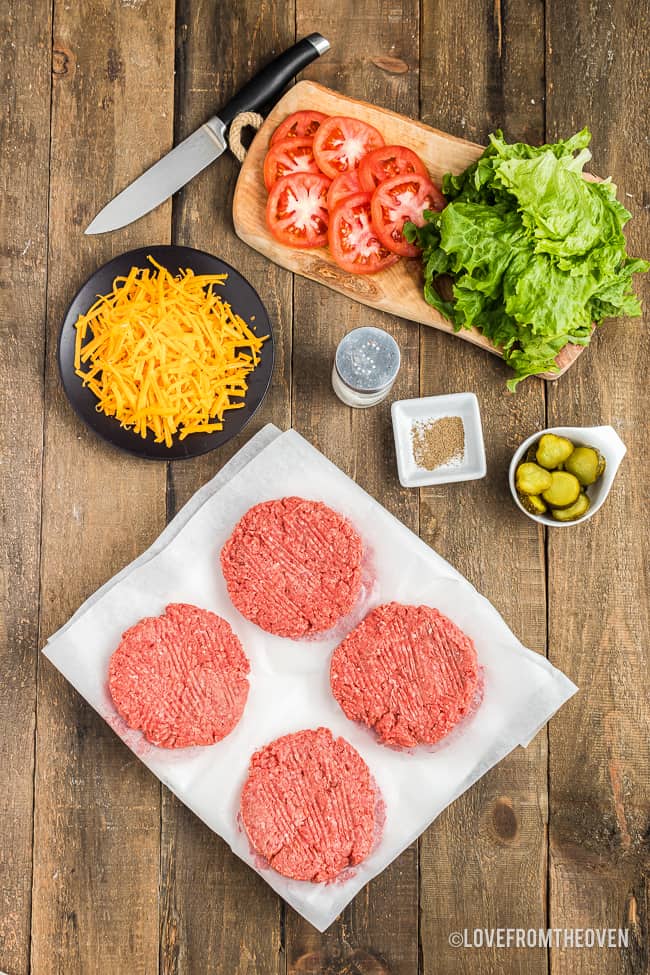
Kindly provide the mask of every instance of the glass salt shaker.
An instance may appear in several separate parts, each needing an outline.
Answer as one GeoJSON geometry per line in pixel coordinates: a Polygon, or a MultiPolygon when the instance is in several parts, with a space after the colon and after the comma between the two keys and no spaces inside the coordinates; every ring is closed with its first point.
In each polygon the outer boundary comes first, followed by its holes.
{"type": "Polygon", "coordinates": [[[384,330],[370,326],[365,326],[354,329],[346,334],[337,347],[332,373],[332,384],[334,392],[344,404],[357,408],[366,408],[380,403],[389,393],[396,379],[400,366],[400,350],[394,338],[384,330]]]}

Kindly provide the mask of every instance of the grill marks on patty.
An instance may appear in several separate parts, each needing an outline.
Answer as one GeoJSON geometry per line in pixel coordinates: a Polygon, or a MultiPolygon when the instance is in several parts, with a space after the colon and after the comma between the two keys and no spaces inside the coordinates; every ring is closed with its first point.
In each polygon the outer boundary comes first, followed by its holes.
{"type": "Polygon", "coordinates": [[[421,743],[435,743],[447,734],[468,711],[478,685],[478,665],[473,641],[450,620],[435,609],[391,603],[376,608],[352,631],[334,652],[331,663],[330,680],[333,693],[346,715],[373,728],[385,743],[408,748],[421,743]]]}
{"type": "Polygon", "coordinates": [[[240,719],[247,699],[249,663],[240,643],[227,621],[212,612],[187,604],[170,604],[162,616],[145,618],[126,631],[109,664],[109,689],[117,710],[130,727],[141,731],[150,742],[161,747],[172,748],[214,744],[230,733],[240,719]]]}
{"type": "Polygon", "coordinates": [[[335,739],[328,728],[302,731],[276,739],[253,755],[241,800],[242,819],[252,845],[277,872],[294,879],[321,882],[334,879],[345,867],[361,862],[369,853],[374,841],[377,794],[367,766],[357,751],[343,738],[335,739]]]}
{"type": "Polygon", "coordinates": [[[296,497],[289,497],[256,505],[243,516],[221,553],[221,563],[231,601],[243,615],[266,631],[280,636],[296,638],[328,630],[352,609],[360,593],[363,549],[360,537],[349,522],[325,504],[296,497]]]}

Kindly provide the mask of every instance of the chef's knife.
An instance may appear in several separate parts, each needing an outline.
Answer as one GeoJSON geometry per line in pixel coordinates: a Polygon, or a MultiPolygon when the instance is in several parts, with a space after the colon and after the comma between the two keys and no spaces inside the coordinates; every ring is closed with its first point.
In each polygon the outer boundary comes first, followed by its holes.
{"type": "Polygon", "coordinates": [[[186,139],[180,143],[121,192],[100,211],[85,231],[86,234],[97,234],[115,230],[129,224],[153,209],[178,190],[223,153],[227,149],[226,132],[233,119],[242,112],[258,110],[278,95],[298,72],[330,48],[329,42],[318,33],[312,33],[281,54],[244,86],[220,111],[186,139]]]}

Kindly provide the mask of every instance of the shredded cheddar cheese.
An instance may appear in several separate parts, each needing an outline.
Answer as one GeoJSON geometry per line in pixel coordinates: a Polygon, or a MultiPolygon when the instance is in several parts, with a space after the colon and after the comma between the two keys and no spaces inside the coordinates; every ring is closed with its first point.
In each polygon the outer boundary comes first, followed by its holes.
{"type": "Polygon", "coordinates": [[[225,282],[227,274],[199,275],[188,269],[175,276],[148,256],[153,269],[132,267],[127,277],[116,277],[110,294],[100,296],[90,310],[75,322],[75,372],[98,399],[96,409],[145,438],[150,430],[156,441],[170,446],[176,432],[181,441],[190,434],[222,430],[225,411],[244,407],[248,376],[260,362],[260,350],[268,336],[258,337],[214,290],[225,282]]]}

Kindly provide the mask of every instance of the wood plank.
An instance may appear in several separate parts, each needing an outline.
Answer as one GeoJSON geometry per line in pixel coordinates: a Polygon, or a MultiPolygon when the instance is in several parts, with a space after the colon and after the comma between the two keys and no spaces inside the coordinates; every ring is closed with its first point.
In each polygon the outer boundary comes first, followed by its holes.
{"type": "Polygon", "coordinates": [[[17,975],[28,972],[29,958],[32,856],[34,745],[38,625],[41,481],[43,425],[43,368],[45,337],[50,98],[51,80],[50,59],[51,5],[41,0],[31,6],[12,0],[0,9],[0,61],[3,67],[0,125],[0,238],[2,242],[0,258],[0,374],[0,473],[3,501],[0,540],[0,585],[4,608],[0,621],[0,672],[3,676],[0,700],[0,764],[6,781],[0,797],[0,965],[17,975]]]}
{"type": "MultiPolygon", "coordinates": [[[[649,331],[640,320],[605,322],[568,382],[562,382],[549,393],[549,423],[612,423],[629,449],[606,504],[591,520],[570,531],[549,531],[550,656],[579,686],[581,691],[550,727],[550,924],[563,926],[627,928],[629,949],[553,950],[550,958],[553,975],[601,975],[648,972],[648,869],[650,865],[647,828],[650,788],[648,695],[644,680],[650,636],[648,623],[647,490],[645,486],[648,417],[647,370],[650,353],[649,331]]],[[[618,197],[634,215],[626,230],[630,253],[649,257],[650,203],[646,187],[650,155],[648,147],[650,28],[648,4],[585,2],[568,5],[550,1],[547,6],[548,136],[560,137],[588,124],[593,134],[594,168],[618,184],[618,197]]],[[[650,283],[645,275],[635,283],[648,312],[650,283]]]]}
{"type": "MultiPolygon", "coordinates": [[[[424,161],[434,181],[440,186],[445,172],[461,172],[481,155],[482,147],[476,143],[461,139],[369,102],[347,97],[310,81],[302,81],[288,91],[271,112],[247,154],[237,185],[233,205],[233,217],[237,234],[252,247],[276,263],[368,306],[427,325],[500,356],[503,352],[476,328],[455,332],[452,324],[423,299],[421,264],[418,259],[400,261],[375,276],[352,275],[338,267],[327,248],[302,250],[279,244],[269,231],[266,219],[266,204],[268,197],[263,181],[263,165],[272,134],[279,123],[295,111],[313,109],[329,115],[348,115],[363,119],[377,128],[389,143],[405,145],[414,150],[424,161]]],[[[585,347],[567,345],[557,357],[558,373],[547,373],[545,378],[556,379],[566,371],[583,351],[585,347]]]]}
{"type": "MultiPolygon", "coordinates": [[[[192,975],[202,971],[227,975],[272,975],[284,971],[280,925],[282,902],[265,882],[232,854],[226,845],[163,788],[162,807],[161,904],[161,971],[168,975],[192,975]]],[[[184,188],[174,203],[174,241],[214,253],[241,270],[259,292],[272,320],[276,345],[276,361],[271,389],[264,404],[250,425],[224,448],[196,460],[168,466],[168,517],[172,517],[183,503],[222,466],[224,462],[264,424],[272,421],[285,430],[290,424],[291,320],[292,292],[290,273],[274,267],[239,241],[233,232],[231,212],[233,187],[240,168],[229,152],[184,188]]],[[[175,138],[180,140],[206,119],[264,63],[295,40],[293,3],[272,6],[232,1],[206,7],[199,16],[190,0],[177,4],[177,77],[175,138]]]]}
{"type": "MultiPolygon", "coordinates": [[[[547,972],[546,952],[484,948],[479,952],[449,946],[450,932],[501,926],[543,928],[546,923],[546,736],[542,732],[526,750],[518,749],[452,805],[420,839],[422,972],[486,973],[540,975],[547,972]]],[[[512,452],[524,437],[545,426],[544,384],[535,378],[522,383],[514,396],[505,389],[507,367],[476,349],[454,345],[432,329],[422,329],[421,381],[424,395],[468,390],[477,392],[482,416],[488,466],[487,477],[481,481],[424,489],[421,502],[421,535],[487,595],[525,645],[544,653],[546,628],[545,609],[544,541],[542,532],[516,509],[508,493],[507,471],[512,452]]],[[[543,142],[543,2],[474,3],[465,0],[453,6],[429,3],[424,6],[421,95],[425,121],[482,143],[495,127],[503,127],[508,137],[543,142]],[[471,55],[471,73],[467,68],[468,51],[471,55]]]]}
{"type": "MultiPolygon", "coordinates": [[[[48,637],[93,590],[150,543],[165,524],[165,468],[131,458],[102,443],[80,423],[63,397],[53,355],[63,313],[75,290],[97,265],[129,247],[169,240],[171,211],[168,204],[129,228],[106,237],[83,237],[83,229],[106,201],[169,148],[172,140],[174,39],[173,8],[166,0],[108,5],[98,0],[74,4],[56,0],[54,7],[54,75],[49,245],[47,401],[44,473],[41,638],[48,637]]],[[[160,848],[160,785],[45,659],[40,658],[38,691],[32,940],[33,973],[156,973],[158,969],[158,891],[160,848]]]]}
{"type": "MultiPolygon", "coordinates": [[[[418,390],[418,328],[331,293],[302,278],[295,278],[293,424],[306,437],[412,529],[418,530],[418,495],[400,490],[395,473],[388,401],[367,411],[348,408],[335,398],[329,381],[336,342],[350,329],[360,324],[375,324],[392,332],[401,347],[403,365],[391,397],[400,398],[418,390]]],[[[323,936],[288,908],[286,919],[287,972],[291,975],[341,975],[352,972],[361,975],[414,975],[418,970],[418,871],[416,844],[362,891],[323,936]]],[[[418,36],[418,2],[407,0],[387,5],[378,0],[370,0],[353,8],[349,4],[299,0],[297,7],[297,29],[299,37],[317,27],[331,41],[332,50],[307,70],[308,75],[351,95],[363,93],[368,100],[409,115],[417,116],[418,36]]]]}

